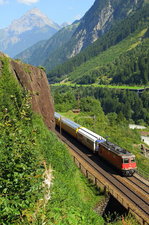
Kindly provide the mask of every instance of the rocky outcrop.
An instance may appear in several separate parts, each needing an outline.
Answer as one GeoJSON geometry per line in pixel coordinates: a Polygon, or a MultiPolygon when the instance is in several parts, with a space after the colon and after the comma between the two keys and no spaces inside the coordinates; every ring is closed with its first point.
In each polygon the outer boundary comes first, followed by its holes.
{"type": "Polygon", "coordinates": [[[99,9],[100,4],[99,1],[96,0],[93,6],[92,7],[85,15],[82,19],[80,25],[76,30],[74,34],[75,39],[77,39],[77,43],[70,57],[72,57],[79,53],[82,49],[86,47],[95,41],[102,35],[103,35],[106,30],[108,29],[109,25],[109,24],[113,19],[113,14],[114,10],[112,6],[110,1],[108,2],[105,1],[103,8],[99,9]]]}
{"type": "Polygon", "coordinates": [[[80,21],[80,24],[74,33],[73,38],[77,40],[75,45],[72,51],[72,54],[69,56],[70,58],[78,54],[81,50],[85,48],[94,42],[101,36],[109,30],[113,24],[119,20],[126,18],[127,16],[138,8],[142,5],[144,1],[142,0],[125,0],[127,1],[121,0],[96,0],[93,5],[80,21]]]}
{"type": "Polygon", "coordinates": [[[54,110],[53,101],[51,96],[50,89],[47,78],[45,72],[41,69],[32,66],[27,64],[23,64],[22,62],[16,62],[18,61],[11,60],[11,67],[14,74],[17,79],[23,88],[24,88],[30,92],[32,97],[32,110],[39,114],[43,117],[45,123],[49,129],[54,130],[55,125],[54,120],[54,110]]]}
{"type": "MultiPolygon", "coordinates": [[[[33,111],[41,115],[42,116],[45,123],[49,129],[53,130],[55,129],[54,114],[54,109],[53,100],[51,96],[50,89],[47,78],[45,72],[41,69],[32,66],[27,64],[23,64],[22,62],[13,60],[9,58],[10,66],[10,68],[15,77],[18,81],[19,83],[24,89],[29,91],[31,95],[32,103],[32,107],[33,111]]],[[[8,56],[0,52],[0,57],[3,58],[8,58],[8,56]]],[[[3,65],[1,59],[0,61],[0,72],[3,65]]]]}

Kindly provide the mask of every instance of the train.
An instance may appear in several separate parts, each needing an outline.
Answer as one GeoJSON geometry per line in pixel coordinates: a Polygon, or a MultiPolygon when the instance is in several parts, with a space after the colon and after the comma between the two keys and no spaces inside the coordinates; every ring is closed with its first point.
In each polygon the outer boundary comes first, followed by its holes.
{"type": "Polygon", "coordinates": [[[137,168],[136,164],[135,155],[113,143],[109,141],[103,137],[80,125],[71,120],[60,115],[59,113],[55,112],[54,116],[55,118],[55,124],[61,129],[62,129],[72,136],[88,148],[94,153],[98,155],[109,163],[113,166],[119,171],[121,175],[127,177],[132,176],[135,172],[137,168]]]}

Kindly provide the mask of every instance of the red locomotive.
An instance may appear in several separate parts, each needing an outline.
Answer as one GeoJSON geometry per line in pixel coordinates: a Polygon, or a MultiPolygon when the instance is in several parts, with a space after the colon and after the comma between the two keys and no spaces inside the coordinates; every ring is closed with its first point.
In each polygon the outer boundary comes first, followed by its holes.
{"type": "Polygon", "coordinates": [[[99,155],[100,156],[109,162],[114,166],[121,172],[123,176],[132,176],[136,169],[136,166],[135,155],[134,155],[126,150],[108,141],[105,142],[100,144],[99,147],[98,153],[99,155]]]}
{"type": "Polygon", "coordinates": [[[95,133],[68,119],[63,117],[58,113],[55,112],[55,117],[56,125],[67,132],[75,138],[80,142],[86,146],[95,153],[96,153],[115,167],[121,172],[123,176],[132,176],[136,170],[136,166],[135,155],[132,154],[126,150],[108,141],[101,136],[95,133]]]}

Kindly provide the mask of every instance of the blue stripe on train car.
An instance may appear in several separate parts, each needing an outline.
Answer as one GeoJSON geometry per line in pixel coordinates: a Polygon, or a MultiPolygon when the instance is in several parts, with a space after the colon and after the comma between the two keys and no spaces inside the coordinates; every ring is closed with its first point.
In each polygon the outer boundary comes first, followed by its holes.
{"type": "Polygon", "coordinates": [[[106,141],[107,140],[98,140],[95,142],[102,143],[106,141]]]}

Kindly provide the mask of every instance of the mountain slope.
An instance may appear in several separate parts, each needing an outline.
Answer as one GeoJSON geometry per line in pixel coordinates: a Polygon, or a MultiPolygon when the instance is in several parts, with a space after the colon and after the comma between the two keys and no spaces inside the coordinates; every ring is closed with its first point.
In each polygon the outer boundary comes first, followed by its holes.
{"type": "MultiPolygon", "coordinates": [[[[71,59],[67,62],[62,65],[59,66],[52,71],[48,73],[49,81],[54,82],[56,81],[65,79],[66,77],[69,78],[69,76],[65,76],[68,74],[73,71],[75,79],[80,72],[80,76],[90,74],[89,70],[92,71],[90,70],[96,71],[95,67],[101,66],[100,62],[101,60],[100,54],[103,52],[103,53],[112,46],[116,45],[128,36],[138,30],[138,32],[148,27],[149,5],[146,5],[146,6],[138,10],[127,18],[121,21],[115,25],[105,34],[94,43],[79,54],[75,57],[71,59]],[[98,60],[98,56],[99,54],[100,61],[98,60]],[[90,63],[89,60],[94,63],[90,63]],[[80,68],[78,67],[82,64],[80,68]],[[97,57],[97,59],[93,59],[97,57]],[[85,69],[80,69],[83,68],[85,69]]],[[[116,53],[111,54],[111,59],[115,60],[113,58],[117,55],[117,51],[116,53]]],[[[119,54],[120,54],[123,49],[119,49],[119,54]]],[[[107,58],[109,58],[108,55],[107,53],[107,58]]]]}
{"type": "Polygon", "coordinates": [[[36,66],[41,65],[43,65],[46,58],[49,58],[51,54],[62,46],[67,42],[68,42],[75,30],[79,24],[78,20],[71,25],[69,25],[65,27],[60,30],[49,39],[50,40],[41,41],[17,55],[16,54],[15,58],[18,58],[27,63],[32,64],[36,66]]]}
{"type": "Polygon", "coordinates": [[[72,82],[80,84],[92,84],[90,83],[104,84],[148,84],[149,80],[149,76],[147,71],[149,70],[149,38],[145,36],[147,32],[147,28],[136,32],[125,39],[118,44],[112,47],[95,57],[78,67],[72,72],[64,76],[63,79],[67,79],[72,82]]]}
{"type": "Polygon", "coordinates": [[[109,30],[114,22],[122,19],[127,17],[131,12],[136,10],[137,9],[142,5],[143,1],[144,0],[137,0],[139,1],[131,0],[124,1],[122,0],[96,0],[92,7],[91,8],[84,16],[81,21],[79,26],[76,30],[73,36],[77,39],[77,44],[73,49],[72,55],[70,56],[74,56],[77,54],[83,49],[88,46],[109,30]]]}
{"type": "Polygon", "coordinates": [[[0,50],[4,52],[12,57],[41,40],[44,40],[49,38],[50,37],[60,29],[60,26],[55,23],[51,21],[43,14],[37,9],[34,9],[29,11],[23,16],[19,19],[18,20],[14,20],[10,26],[4,29],[0,29],[0,50]]]}
{"type": "Polygon", "coordinates": [[[50,70],[55,67],[55,66],[64,62],[76,55],[81,51],[90,45],[109,31],[114,24],[126,18],[131,14],[141,7],[143,6],[144,0],[126,0],[128,1],[120,0],[96,0],[92,7],[89,10],[80,21],[80,24],[74,33],[70,41],[60,49],[52,54],[49,58],[46,59],[44,64],[42,64],[46,67],[47,71],[50,70]]]}

